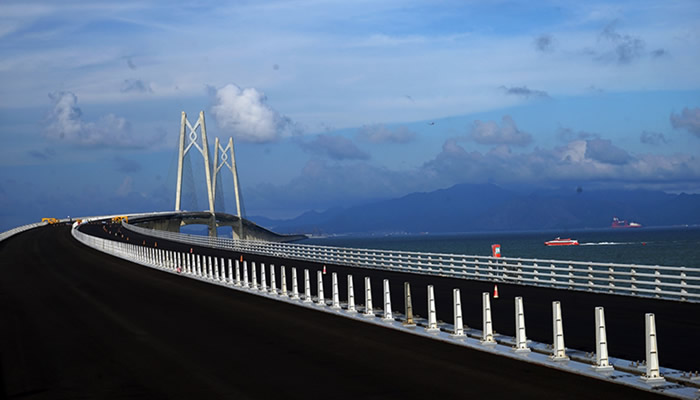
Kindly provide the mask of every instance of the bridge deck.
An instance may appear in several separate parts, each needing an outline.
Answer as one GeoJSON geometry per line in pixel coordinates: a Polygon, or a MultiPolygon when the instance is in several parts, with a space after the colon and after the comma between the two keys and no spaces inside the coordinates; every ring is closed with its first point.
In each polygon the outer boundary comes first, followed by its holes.
{"type": "MultiPolygon", "coordinates": [[[[328,397],[333,398],[367,398],[502,397],[540,398],[547,396],[574,398],[651,398],[657,395],[416,337],[163,273],[126,262],[84,247],[71,238],[67,227],[52,226],[28,231],[0,244],[0,328],[1,391],[10,397],[55,398],[137,396],[151,398],[268,398],[281,395],[290,398],[328,397]]],[[[660,343],[664,346],[663,332],[659,331],[660,343]]]]}

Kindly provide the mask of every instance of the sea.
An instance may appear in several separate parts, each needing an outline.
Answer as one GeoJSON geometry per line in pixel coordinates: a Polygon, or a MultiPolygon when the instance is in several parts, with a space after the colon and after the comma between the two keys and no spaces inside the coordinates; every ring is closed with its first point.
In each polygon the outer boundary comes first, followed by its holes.
{"type": "Polygon", "coordinates": [[[627,228],[557,232],[553,231],[521,232],[460,233],[448,234],[395,234],[364,236],[351,236],[313,237],[296,243],[353,248],[393,250],[420,252],[491,256],[491,244],[500,244],[502,257],[507,257],[552,260],[608,262],[612,263],[646,265],[682,266],[700,269],[700,226],[660,228],[627,228]],[[558,237],[576,239],[580,246],[546,246],[544,242],[558,237]]]}

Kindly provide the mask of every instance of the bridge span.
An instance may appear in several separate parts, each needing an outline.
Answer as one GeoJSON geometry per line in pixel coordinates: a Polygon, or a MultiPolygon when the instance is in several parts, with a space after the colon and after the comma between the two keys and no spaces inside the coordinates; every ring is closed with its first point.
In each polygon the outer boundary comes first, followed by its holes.
{"type": "MultiPolygon", "coordinates": [[[[0,244],[0,349],[2,393],[11,398],[141,397],[150,398],[301,398],[318,397],[341,398],[435,398],[439,397],[540,398],[547,396],[565,398],[658,398],[657,394],[634,389],[397,332],[153,270],[86,248],[72,238],[67,227],[53,225],[30,230],[0,244]]],[[[178,246],[160,241],[159,246],[178,246]]]]}

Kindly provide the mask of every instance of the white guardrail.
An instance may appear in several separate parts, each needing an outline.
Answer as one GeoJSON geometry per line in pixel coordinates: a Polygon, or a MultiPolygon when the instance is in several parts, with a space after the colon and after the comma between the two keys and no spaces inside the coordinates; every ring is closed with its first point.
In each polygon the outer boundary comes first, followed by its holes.
{"type": "MultiPolygon", "coordinates": [[[[216,257],[196,252],[180,252],[99,238],[80,232],[75,223],[71,233],[76,239],[87,246],[137,264],[185,277],[275,300],[415,335],[501,356],[681,399],[698,399],[698,373],[687,372],[661,367],[659,362],[654,313],[645,314],[646,358],[643,364],[609,356],[606,335],[606,327],[603,307],[595,308],[596,340],[595,353],[565,348],[561,308],[559,301],[553,302],[553,345],[527,339],[525,327],[525,314],[522,297],[515,298],[515,337],[494,333],[493,328],[489,292],[482,293],[482,307],[483,325],[481,330],[463,325],[460,289],[454,289],[452,309],[455,324],[449,324],[438,321],[433,285],[428,286],[428,317],[423,319],[413,315],[409,284],[404,282],[405,314],[392,310],[389,280],[384,279],[379,309],[372,306],[371,285],[369,276],[357,284],[359,294],[364,292],[364,305],[356,301],[352,275],[347,275],[347,300],[341,302],[339,294],[339,275],[333,271],[330,300],[324,296],[324,271],[303,269],[303,279],[295,267],[276,266],[216,257]],[[317,294],[312,296],[310,283],[314,274],[317,279],[317,294]],[[291,272],[291,280],[287,279],[287,271],[291,272]]],[[[169,236],[209,246],[215,242],[219,248],[232,239],[194,237],[158,232],[161,237],[169,236]]],[[[259,245],[244,242],[248,251],[259,245]]],[[[145,233],[152,234],[151,230],[145,229],[145,233]]]]}
{"type": "Polygon", "coordinates": [[[38,222],[17,227],[7,231],[0,233],[0,242],[1,242],[15,235],[34,228],[46,225],[48,224],[45,222],[38,222]]]}
{"type": "Polygon", "coordinates": [[[149,229],[123,223],[124,228],[140,234],[189,244],[296,260],[356,267],[387,270],[477,280],[492,281],[575,290],[669,299],[694,302],[700,302],[700,268],[683,267],[533,259],[433,253],[365,249],[241,240],[178,233],[149,229]]]}

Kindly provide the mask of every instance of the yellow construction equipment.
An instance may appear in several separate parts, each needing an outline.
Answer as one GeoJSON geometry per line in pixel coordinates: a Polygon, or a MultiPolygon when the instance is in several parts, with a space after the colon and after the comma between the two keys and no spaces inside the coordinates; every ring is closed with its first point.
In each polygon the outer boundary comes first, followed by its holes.
{"type": "Polygon", "coordinates": [[[127,223],[128,223],[128,216],[116,216],[112,218],[112,222],[115,223],[119,223],[123,221],[127,223]]]}
{"type": "Polygon", "coordinates": [[[47,222],[49,224],[55,224],[59,222],[59,220],[55,218],[42,218],[42,222],[47,222]]]}

